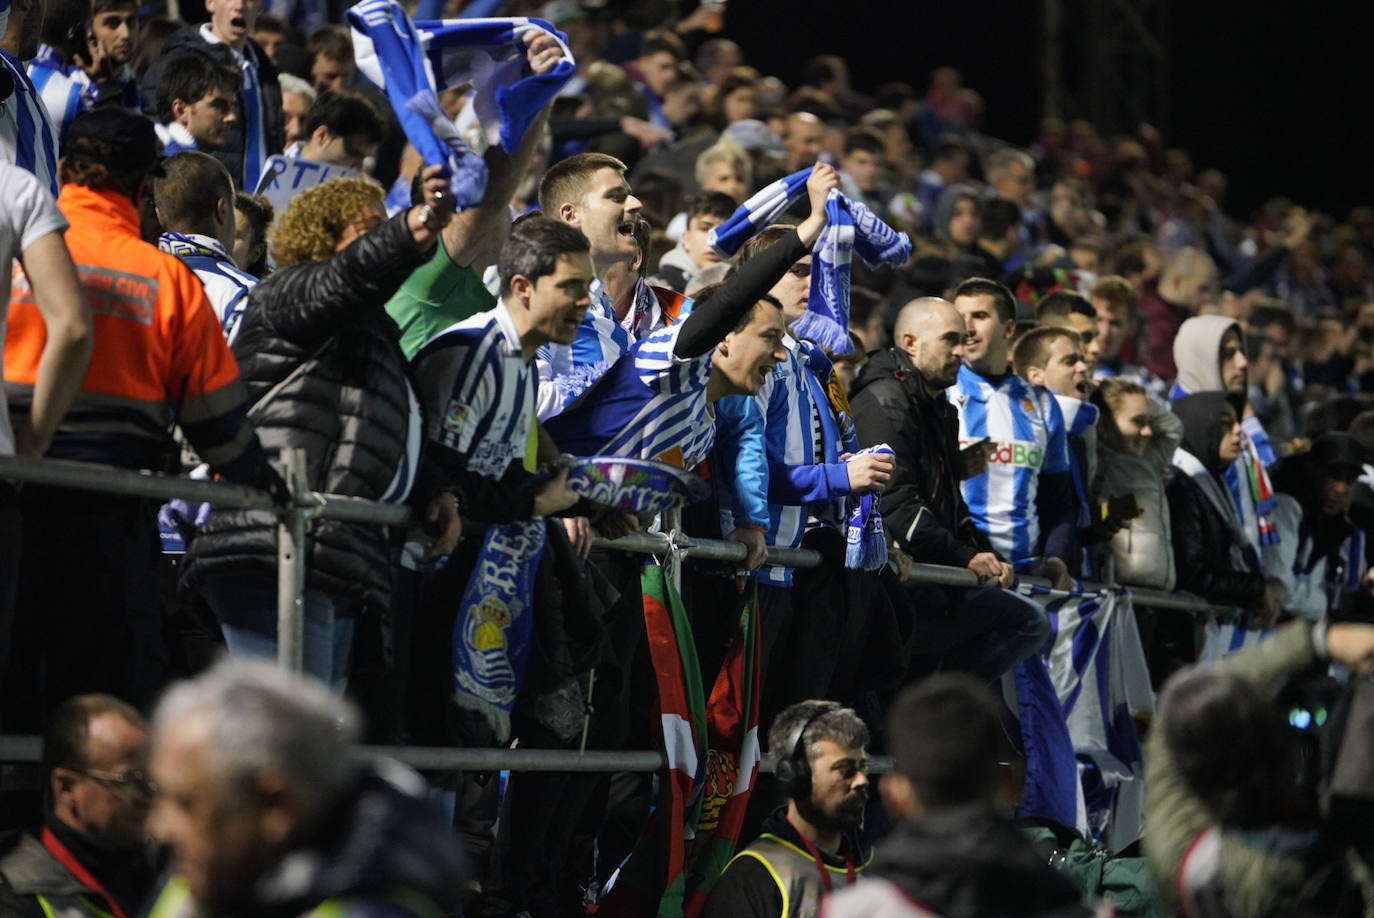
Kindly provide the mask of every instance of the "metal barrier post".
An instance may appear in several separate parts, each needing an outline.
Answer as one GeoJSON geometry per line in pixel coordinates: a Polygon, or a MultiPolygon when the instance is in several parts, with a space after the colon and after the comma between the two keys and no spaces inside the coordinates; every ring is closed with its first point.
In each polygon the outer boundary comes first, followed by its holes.
{"type": "Polygon", "coordinates": [[[294,673],[303,671],[303,646],[304,624],[303,593],[306,575],[306,543],[308,530],[307,511],[301,498],[310,493],[306,476],[305,450],[297,448],[282,451],[282,474],[294,499],[293,506],[280,516],[277,528],[278,554],[278,664],[294,673]]]}

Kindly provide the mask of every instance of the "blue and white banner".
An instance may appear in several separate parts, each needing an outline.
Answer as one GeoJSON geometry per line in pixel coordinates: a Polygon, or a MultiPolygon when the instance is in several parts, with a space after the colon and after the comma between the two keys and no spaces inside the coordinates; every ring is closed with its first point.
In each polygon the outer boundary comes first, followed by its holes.
{"type": "MultiPolygon", "coordinates": [[[[837,354],[848,354],[854,349],[847,329],[850,298],[850,263],[855,253],[872,268],[882,264],[904,265],[912,249],[908,234],[896,232],[864,205],[851,200],[833,189],[826,201],[827,224],[815,246],[812,259],[810,296],[807,311],[791,324],[792,333],[837,354]]],[[[811,173],[810,167],[773,182],[742,204],[730,218],[710,231],[707,241],[722,258],[733,257],[748,239],[773,222],[795,201],[806,193],[806,183],[811,173]]]]}
{"type": "Polygon", "coordinates": [[[1083,790],[1089,833],[1115,854],[1139,838],[1143,827],[1144,780],[1143,761],[1133,718],[1154,713],[1154,698],[1129,592],[1119,588],[1087,593],[1066,593],[1025,586],[1019,590],[1044,607],[1054,635],[1045,660],[1072,742],[1083,790]]]}
{"type": "Polygon", "coordinates": [[[541,109],[572,77],[575,66],[564,36],[542,20],[524,18],[447,20],[413,23],[397,0],[364,0],[348,10],[358,71],[385,92],[406,134],[427,165],[445,165],[450,172],[453,192],[460,208],[481,202],[488,174],[480,150],[473,148],[439,104],[437,91],[469,83],[473,88],[476,113],[487,143],[499,142],[505,152],[513,153],[541,109]],[[547,73],[526,75],[524,35],[534,29],[554,36],[563,57],[547,73]]]}
{"type": "Polygon", "coordinates": [[[510,737],[510,715],[523,683],[528,660],[533,624],[534,579],[546,539],[546,523],[543,517],[489,527],[475,567],[463,595],[452,635],[452,661],[456,701],[460,706],[481,713],[493,729],[498,742],[505,743],[510,737]]]}
{"type": "Polygon", "coordinates": [[[568,485],[569,489],[599,505],[624,512],[656,514],[664,510],[701,500],[709,495],[709,486],[693,473],[664,462],[626,457],[598,456],[594,457],[564,457],[569,470],[568,485]]]}
{"type": "Polygon", "coordinates": [[[1088,829],[1085,805],[1072,742],[1056,690],[1041,656],[1033,655],[1016,666],[1003,680],[1003,689],[1009,706],[1017,716],[1026,766],[1025,786],[1017,815],[1047,817],[1082,832],[1088,829]]]}
{"type": "Polygon", "coordinates": [[[272,204],[277,214],[283,213],[294,197],[298,194],[332,179],[357,177],[361,175],[358,171],[342,165],[318,163],[295,156],[276,154],[268,158],[253,193],[267,198],[272,204]]]}

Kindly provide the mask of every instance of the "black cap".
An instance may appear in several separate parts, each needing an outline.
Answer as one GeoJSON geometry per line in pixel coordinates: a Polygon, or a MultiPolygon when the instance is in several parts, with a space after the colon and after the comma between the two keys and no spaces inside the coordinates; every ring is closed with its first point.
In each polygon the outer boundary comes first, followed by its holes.
{"type": "Polygon", "coordinates": [[[110,167],[114,172],[141,174],[150,172],[162,160],[162,148],[153,124],[149,119],[122,107],[108,105],[79,115],[68,124],[65,134],[65,155],[67,159],[96,163],[110,167]],[[109,151],[98,156],[88,148],[83,150],[79,141],[88,138],[102,141],[109,151]]]}

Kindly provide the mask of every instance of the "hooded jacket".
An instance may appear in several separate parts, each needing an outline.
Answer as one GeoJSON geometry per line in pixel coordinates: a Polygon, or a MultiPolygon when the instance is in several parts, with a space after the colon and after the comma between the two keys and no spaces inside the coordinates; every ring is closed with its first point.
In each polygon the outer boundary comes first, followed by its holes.
{"type": "Polygon", "coordinates": [[[865,447],[887,442],[894,451],[895,467],[880,504],[885,525],[902,550],[917,561],[965,567],[975,554],[992,549],[985,535],[974,525],[960,489],[961,460],[958,444],[958,415],[941,390],[931,392],[905,352],[892,348],[875,354],[864,366],[851,391],[851,405],[860,444],[865,447]]]}
{"type": "Polygon", "coordinates": [[[1365,452],[1350,434],[1332,431],[1317,437],[1310,451],[1283,459],[1275,468],[1274,480],[1281,504],[1276,517],[1283,535],[1278,547],[1289,593],[1284,610],[1318,620],[1339,608],[1348,594],[1355,590],[1371,562],[1367,520],[1364,513],[1327,515],[1322,512],[1321,488],[1330,476],[1343,474],[1351,483],[1364,467],[1365,452]]]}
{"type": "Polygon", "coordinates": [[[1244,337],[1236,320],[1216,315],[1202,315],[1190,318],[1182,323],[1173,342],[1173,357],[1177,370],[1176,391],[1181,390],[1182,394],[1225,390],[1220,372],[1220,348],[1222,340],[1228,331],[1234,329],[1241,335],[1240,344],[1244,347],[1244,337]]]}
{"type": "Polygon", "coordinates": [[[1144,512],[1130,521],[1112,537],[1111,544],[1115,562],[1116,580],[1122,584],[1167,590],[1174,590],[1177,579],[1171,536],[1171,517],[1165,491],[1165,480],[1171,467],[1171,459],[1183,436],[1182,423],[1169,407],[1147,398],[1147,421],[1153,433],[1142,456],[1135,456],[1113,449],[1103,437],[1098,440],[1098,479],[1093,491],[1099,497],[1104,499],[1134,493],[1144,512]]]}
{"type": "Polygon", "coordinates": [[[1220,604],[1254,609],[1265,590],[1265,577],[1245,556],[1249,546],[1233,506],[1231,494],[1222,477],[1226,464],[1218,454],[1223,430],[1221,413],[1225,404],[1240,397],[1213,391],[1187,396],[1174,403],[1174,410],[1183,425],[1183,436],[1166,489],[1171,521],[1171,534],[1177,570],[1177,586],[1220,604]]]}
{"type": "MultiPolygon", "coordinates": [[[[334,818],[314,839],[286,853],[247,889],[238,891],[242,898],[223,909],[223,914],[252,915],[256,918],[291,918],[312,913],[340,918],[428,918],[456,913],[466,871],[460,843],[425,800],[425,784],[416,774],[394,763],[383,763],[365,770],[354,790],[334,807],[334,818]]],[[[190,898],[184,880],[172,875],[148,911],[149,918],[200,918],[205,915],[190,898]]]]}
{"type": "Polygon", "coordinates": [[[971,184],[955,184],[947,187],[942,191],[937,199],[932,229],[933,235],[940,240],[951,245],[957,244],[949,237],[948,224],[959,201],[965,199],[979,200],[979,194],[971,184]]]}
{"type": "Polygon", "coordinates": [[[903,825],[882,842],[867,873],[857,885],[828,897],[820,913],[823,918],[915,918],[928,915],[943,918],[1005,918],[1092,916],[1073,883],[1050,867],[1015,827],[983,809],[962,807],[934,812],[916,822],[903,825]]]}

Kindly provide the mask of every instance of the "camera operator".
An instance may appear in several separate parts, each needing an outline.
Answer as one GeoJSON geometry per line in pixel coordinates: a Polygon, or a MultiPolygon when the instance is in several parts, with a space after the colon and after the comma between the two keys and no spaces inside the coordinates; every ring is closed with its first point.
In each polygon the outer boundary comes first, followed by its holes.
{"type": "MultiPolygon", "coordinates": [[[[1353,849],[1322,825],[1317,815],[1316,765],[1287,710],[1274,700],[1284,687],[1334,661],[1365,677],[1374,669],[1374,625],[1296,621],[1258,645],[1213,664],[1186,669],[1167,684],[1146,750],[1148,772],[1145,853],[1165,895],[1178,896],[1180,913],[1191,916],[1328,915],[1368,914],[1357,902],[1374,903],[1374,875],[1353,849]]],[[[1365,578],[1360,600],[1374,599],[1374,578],[1365,578]]]]}

